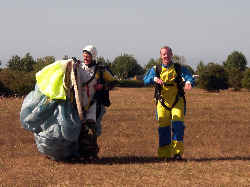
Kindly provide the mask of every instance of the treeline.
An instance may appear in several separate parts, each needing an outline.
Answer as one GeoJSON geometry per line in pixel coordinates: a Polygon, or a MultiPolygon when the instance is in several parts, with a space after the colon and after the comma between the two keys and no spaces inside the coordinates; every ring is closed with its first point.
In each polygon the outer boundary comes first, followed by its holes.
{"type": "MultiPolygon", "coordinates": [[[[176,55],[173,57],[173,61],[181,64],[187,67],[192,74],[196,75],[196,86],[209,91],[217,91],[224,89],[232,88],[237,91],[244,87],[250,90],[250,70],[247,66],[247,62],[245,56],[241,52],[233,51],[221,65],[213,62],[211,62],[206,65],[201,61],[194,71],[191,66],[187,65],[184,57],[176,55]]],[[[15,95],[20,96],[25,95],[33,89],[35,85],[35,74],[44,67],[54,62],[55,62],[55,57],[51,56],[42,57],[34,59],[29,52],[22,57],[17,56],[19,55],[12,56],[8,62],[6,68],[0,68],[0,95],[9,96],[15,95]]],[[[106,65],[110,68],[114,75],[120,82],[120,86],[125,87],[140,87],[144,85],[142,79],[144,74],[153,66],[160,63],[160,58],[154,59],[150,59],[148,63],[143,67],[139,64],[133,55],[125,54],[121,54],[112,61],[99,57],[97,61],[106,65]]],[[[69,56],[65,55],[62,59],[69,59],[69,56]]]]}
{"type": "MultiPolygon", "coordinates": [[[[25,95],[31,91],[34,87],[36,82],[35,78],[35,74],[40,70],[46,66],[50,64],[55,62],[55,57],[51,56],[42,57],[34,59],[30,53],[26,53],[23,57],[16,55],[12,56],[10,60],[7,63],[7,68],[0,68],[0,95],[9,96],[14,96],[12,95],[20,96],[25,95]]],[[[139,87],[143,86],[143,82],[136,80],[131,80],[137,75],[143,76],[145,72],[144,68],[138,64],[136,59],[131,55],[123,54],[115,58],[113,62],[106,60],[102,56],[97,59],[98,63],[101,63],[107,65],[113,73],[114,75],[120,82],[119,86],[124,87],[128,86],[135,87],[139,87]]],[[[66,55],[61,59],[66,60],[70,58],[70,57],[66,55]]]]}
{"type": "Polygon", "coordinates": [[[205,89],[209,91],[218,91],[222,89],[226,89],[231,88],[235,91],[239,91],[241,88],[245,88],[249,90],[250,92],[250,68],[247,67],[247,61],[245,57],[241,52],[235,51],[234,50],[221,65],[211,62],[206,65],[202,62],[199,63],[197,67],[196,73],[199,77],[197,80],[197,86],[201,88],[205,89]]]}
{"type": "MultiPolygon", "coordinates": [[[[217,91],[225,89],[231,88],[235,91],[239,91],[242,87],[250,90],[250,68],[247,67],[247,61],[245,57],[242,53],[237,51],[233,51],[221,65],[214,62],[210,62],[206,65],[201,60],[194,71],[191,66],[187,65],[184,57],[180,56],[173,56],[173,61],[181,64],[187,68],[194,76],[196,80],[196,86],[200,88],[204,89],[208,91],[217,91]]],[[[151,59],[145,67],[146,71],[156,64],[160,63],[160,59],[151,59]]]]}

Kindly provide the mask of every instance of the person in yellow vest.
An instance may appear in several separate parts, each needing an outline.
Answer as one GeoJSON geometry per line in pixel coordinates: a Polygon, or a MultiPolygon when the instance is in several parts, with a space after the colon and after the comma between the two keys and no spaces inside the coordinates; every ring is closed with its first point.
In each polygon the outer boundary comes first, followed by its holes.
{"type": "Polygon", "coordinates": [[[173,55],[172,50],[169,46],[165,46],[160,49],[160,56],[162,63],[151,68],[145,75],[144,80],[145,85],[151,84],[155,84],[155,93],[157,117],[159,128],[158,127],[159,142],[158,153],[158,157],[163,158],[181,160],[184,150],[184,146],[183,142],[185,125],[184,124],[184,117],[186,108],[185,95],[184,90],[191,90],[194,85],[194,80],[190,72],[185,67],[173,62],[172,59],[173,55]]]}
{"type": "Polygon", "coordinates": [[[108,94],[108,90],[112,87],[115,80],[112,74],[107,67],[104,66],[97,63],[97,49],[92,45],[88,45],[82,49],[83,62],[78,65],[80,77],[80,83],[81,87],[80,92],[81,102],[84,118],[83,116],[84,121],[82,121],[83,126],[81,132],[79,139],[80,149],[79,153],[92,156],[97,157],[97,153],[99,152],[99,148],[97,144],[97,137],[101,135],[101,121],[103,116],[106,111],[106,107],[110,105],[108,94]],[[89,130],[92,130],[92,134],[93,135],[89,136],[89,130]],[[93,150],[92,155],[91,154],[91,149],[93,150]],[[90,138],[90,141],[87,139],[90,138]]]}

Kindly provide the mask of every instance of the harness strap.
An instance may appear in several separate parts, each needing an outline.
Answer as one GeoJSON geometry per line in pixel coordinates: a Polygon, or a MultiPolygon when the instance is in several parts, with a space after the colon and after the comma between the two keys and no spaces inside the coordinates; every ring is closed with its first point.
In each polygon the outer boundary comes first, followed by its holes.
{"type": "Polygon", "coordinates": [[[89,108],[97,101],[93,98],[86,107],[83,108],[84,113],[86,113],[89,108]]]}
{"type": "MultiPolygon", "coordinates": [[[[180,96],[177,94],[174,102],[171,107],[166,106],[165,101],[164,103],[164,98],[161,96],[157,99],[165,109],[171,111],[172,108],[178,103],[179,99],[180,96]]],[[[185,105],[185,98],[183,95],[184,103],[185,105]]],[[[157,102],[156,103],[157,105],[157,102]]]]}
{"type": "MultiPolygon", "coordinates": [[[[93,79],[94,79],[97,72],[99,73],[99,79],[97,80],[99,83],[104,85],[105,81],[104,78],[104,74],[103,76],[106,67],[101,66],[97,64],[95,64],[95,68],[93,76],[86,82],[82,84],[82,86],[86,86],[87,88],[87,95],[89,96],[88,90],[89,92],[88,85],[93,79]]],[[[85,107],[84,108],[84,112],[86,112],[93,104],[97,102],[98,103],[100,103],[100,98],[97,96],[101,94],[99,93],[104,91],[103,90],[101,91],[97,91],[92,99],[93,100],[90,100],[88,105],[85,107]]],[[[105,106],[109,106],[110,105],[109,98],[103,98],[102,96],[102,100],[104,99],[108,99],[109,104],[106,104],[105,102],[105,106]]]]}
{"type": "MultiPolygon", "coordinates": [[[[183,97],[184,103],[184,107],[186,104],[185,93],[183,89],[181,84],[182,80],[181,73],[181,68],[180,64],[174,63],[174,67],[177,74],[176,82],[177,84],[178,92],[176,96],[175,100],[171,107],[166,106],[164,99],[161,95],[162,86],[158,84],[155,84],[155,97],[156,101],[159,101],[163,107],[167,110],[171,111],[172,108],[178,103],[179,99],[179,97],[183,97]]],[[[160,78],[160,74],[162,70],[162,64],[157,64],[156,67],[156,77],[160,78]]],[[[171,84],[164,83],[164,86],[173,86],[175,85],[171,84]]],[[[157,102],[156,103],[157,105],[157,102]]]]}
{"type": "Polygon", "coordinates": [[[95,77],[97,70],[97,66],[95,66],[94,73],[90,79],[86,82],[81,84],[83,85],[82,86],[88,85],[95,77]]]}

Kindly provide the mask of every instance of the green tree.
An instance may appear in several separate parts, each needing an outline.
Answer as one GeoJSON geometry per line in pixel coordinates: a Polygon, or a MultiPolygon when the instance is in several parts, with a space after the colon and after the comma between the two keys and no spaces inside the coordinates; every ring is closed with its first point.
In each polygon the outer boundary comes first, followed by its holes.
{"type": "Polygon", "coordinates": [[[239,91],[242,87],[241,81],[242,81],[243,76],[243,72],[239,70],[241,69],[238,68],[232,68],[229,70],[227,70],[228,76],[228,81],[229,87],[233,88],[234,91],[239,91]]]}
{"type": "Polygon", "coordinates": [[[204,65],[203,61],[200,61],[196,68],[196,74],[200,75],[205,69],[205,65],[204,65]]]}
{"type": "Polygon", "coordinates": [[[224,68],[227,70],[234,69],[238,69],[242,72],[244,72],[247,67],[247,61],[245,57],[241,52],[235,51],[233,52],[228,56],[226,61],[224,62],[223,63],[224,68]]]}
{"type": "Polygon", "coordinates": [[[204,61],[200,61],[196,68],[196,70],[195,75],[196,73],[198,75],[198,79],[196,80],[196,84],[199,88],[200,84],[200,82],[199,84],[201,75],[206,69],[206,67],[203,62],[204,61]]]}
{"type": "Polygon", "coordinates": [[[242,86],[250,91],[250,68],[247,68],[249,69],[245,69],[247,70],[245,71],[241,82],[242,82],[242,86]]]}
{"type": "Polygon", "coordinates": [[[34,72],[30,72],[20,71],[8,69],[7,68],[2,71],[1,70],[0,79],[0,91],[2,95],[25,95],[33,89],[34,89],[35,81],[35,77],[34,72]]]}
{"type": "Polygon", "coordinates": [[[245,57],[241,52],[235,51],[228,56],[226,61],[222,63],[224,64],[223,65],[228,74],[229,81],[228,82],[230,87],[232,87],[236,92],[236,90],[240,90],[242,86],[241,83],[242,77],[243,79],[243,74],[247,67],[247,61],[245,57]]]}
{"type": "Polygon", "coordinates": [[[64,55],[62,59],[65,60],[67,60],[71,58],[67,55],[64,55]]]}
{"type": "Polygon", "coordinates": [[[223,67],[223,66],[213,63],[209,63],[208,65],[204,67],[204,70],[200,73],[199,82],[199,87],[209,91],[218,91],[221,89],[227,89],[228,87],[228,77],[227,73],[223,67]]]}
{"type": "Polygon", "coordinates": [[[36,63],[32,56],[31,57],[30,53],[26,53],[25,56],[21,59],[22,69],[23,67],[22,71],[29,72],[33,71],[33,65],[36,63]]]}
{"type": "Polygon", "coordinates": [[[187,68],[191,74],[194,74],[194,72],[193,68],[189,65],[186,64],[187,61],[186,60],[184,56],[174,55],[173,54],[172,60],[174,63],[178,63],[187,68]]]}
{"type": "Polygon", "coordinates": [[[33,66],[34,71],[36,72],[40,70],[46,66],[50,64],[55,62],[55,57],[53,56],[47,56],[45,57],[41,57],[37,59],[37,61],[33,66]]]}
{"type": "Polygon", "coordinates": [[[138,64],[135,58],[131,55],[126,54],[122,54],[122,55],[115,58],[112,64],[111,69],[115,76],[119,79],[126,79],[132,77],[133,77],[136,75],[140,75],[144,73],[144,69],[138,64]]]}
{"type": "Polygon", "coordinates": [[[145,66],[144,70],[145,68],[145,72],[146,72],[154,66],[161,63],[160,61],[160,57],[158,60],[156,60],[152,58],[151,58],[145,66]]]}
{"type": "Polygon", "coordinates": [[[32,56],[31,57],[30,53],[26,53],[23,58],[21,58],[17,55],[13,56],[12,57],[8,62],[7,67],[12,70],[18,71],[22,71],[29,72],[33,71],[33,65],[36,63],[32,56]]]}
{"type": "Polygon", "coordinates": [[[10,70],[14,70],[21,71],[22,69],[21,58],[17,55],[12,56],[11,58],[7,63],[7,68],[12,69],[10,70]]]}
{"type": "Polygon", "coordinates": [[[172,60],[173,62],[178,63],[184,65],[186,62],[186,60],[184,56],[174,55],[173,54],[172,60]]]}

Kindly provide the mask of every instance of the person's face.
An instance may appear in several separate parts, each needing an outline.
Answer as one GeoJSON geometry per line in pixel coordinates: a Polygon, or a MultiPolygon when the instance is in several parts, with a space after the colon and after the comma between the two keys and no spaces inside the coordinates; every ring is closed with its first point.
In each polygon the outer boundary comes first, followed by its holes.
{"type": "Polygon", "coordinates": [[[92,60],[92,56],[88,53],[87,52],[83,52],[83,59],[85,64],[87,65],[91,64],[92,60]]]}
{"type": "Polygon", "coordinates": [[[173,56],[171,51],[168,49],[163,48],[163,49],[160,50],[160,57],[162,61],[162,62],[164,65],[168,65],[171,61],[172,57],[173,56]]]}

